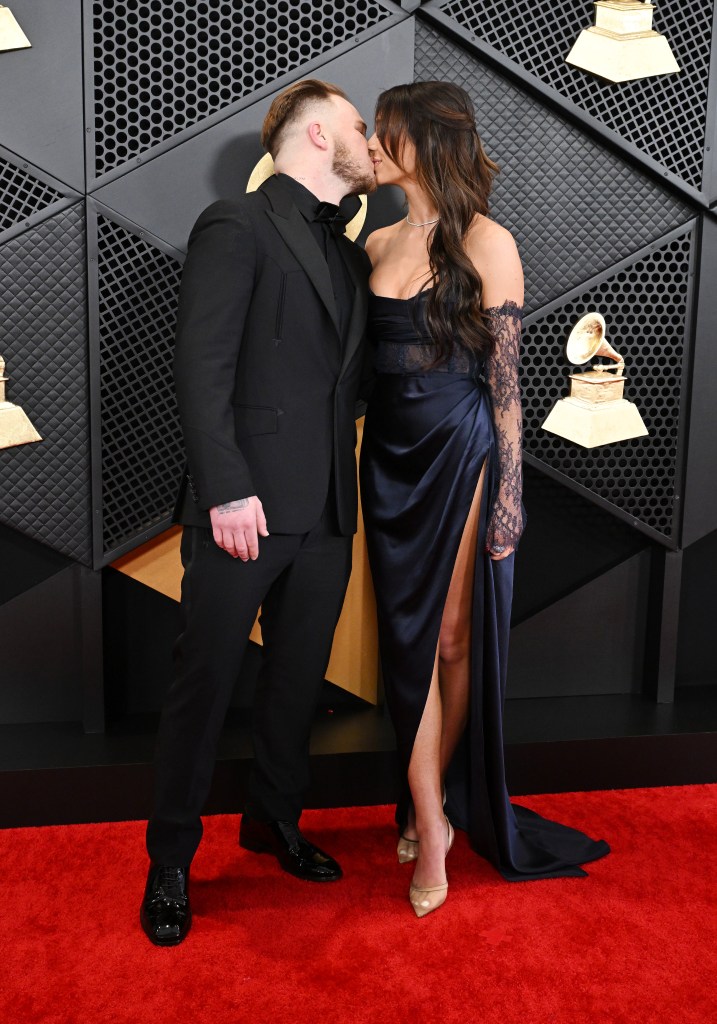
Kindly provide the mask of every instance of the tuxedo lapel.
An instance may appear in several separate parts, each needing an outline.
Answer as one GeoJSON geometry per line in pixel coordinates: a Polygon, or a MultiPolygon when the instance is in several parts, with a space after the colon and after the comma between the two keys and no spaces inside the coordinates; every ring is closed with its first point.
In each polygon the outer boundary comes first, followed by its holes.
{"type": "Polygon", "coordinates": [[[339,240],[339,248],[355,288],[354,299],[346,340],[340,374],[340,378],[350,363],[363,337],[364,333],[367,310],[367,275],[362,256],[357,246],[343,235],[339,240]]]}
{"type": "Polygon", "coordinates": [[[328,266],[304,218],[292,201],[275,176],[266,180],[261,187],[270,200],[273,209],[266,212],[273,223],[309,278],[330,315],[338,334],[340,334],[339,320],[328,266]]]}

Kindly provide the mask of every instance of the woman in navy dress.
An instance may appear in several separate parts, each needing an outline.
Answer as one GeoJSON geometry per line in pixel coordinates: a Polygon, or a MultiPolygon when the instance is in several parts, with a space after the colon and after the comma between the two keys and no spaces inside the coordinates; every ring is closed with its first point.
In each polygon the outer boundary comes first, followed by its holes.
{"type": "Polygon", "coordinates": [[[523,295],[523,270],[512,234],[488,217],[488,198],[497,166],[486,156],[477,132],[472,102],[464,90],[450,83],[418,82],[386,90],[378,99],[375,133],[369,142],[378,184],[399,185],[406,194],[408,213],[401,221],[372,233],[366,247],[372,263],[369,332],[374,349],[376,384],[366,417],[361,463],[362,500],[370,562],[377,600],[382,671],[406,787],[397,807],[399,860],[416,862],[408,897],[419,918],[441,906],[447,895],[445,859],[453,838],[453,824],[467,831],[473,848],[510,880],[585,875],[580,865],[608,853],[607,845],[510,803],[505,785],[502,727],[514,555],[522,530],[521,411],[518,371],[523,295]]]}

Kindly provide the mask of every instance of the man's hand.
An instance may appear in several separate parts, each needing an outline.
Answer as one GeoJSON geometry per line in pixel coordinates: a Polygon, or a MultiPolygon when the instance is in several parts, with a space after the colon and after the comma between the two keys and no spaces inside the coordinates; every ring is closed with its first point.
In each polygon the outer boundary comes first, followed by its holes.
{"type": "Polygon", "coordinates": [[[255,496],[239,499],[213,507],[209,510],[214,542],[234,558],[238,557],[244,561],[257,559],[259,554],[258,536],[269,537],[261,501],[255,496]]]}

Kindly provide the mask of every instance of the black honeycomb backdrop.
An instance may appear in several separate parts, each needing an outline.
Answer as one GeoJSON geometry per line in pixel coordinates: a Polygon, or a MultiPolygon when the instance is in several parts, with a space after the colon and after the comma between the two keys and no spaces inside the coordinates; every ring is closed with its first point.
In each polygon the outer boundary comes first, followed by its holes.
{"type": "Polygon", "coordinates": [[[638,261],[529,324],[524,331],[521,367],[526,451],[671,541],[678,536],[675,510],[676,470],[682,375],[693,226],[685,232],[638,261]],[[568,394],[568,367],[563,356],[568,330],[577,319],[590,309],[599,309],[606,318],[608,337],[625,358],[627,379],[625,397],[637,404],[650,436],[587,451],[543,430],[541,426],[556,401],[568,394]]]}
{"type": "Polygon", "coordinates": [[[450,80],[466,88],[475,104],[478,124],[488,152],[501,166],[491,198],[491,214],[514,233],[520,249],[525,269],[525,311],[533,311],[597,275],[694,216],[694,209],[549,109],[499,73],[481,63],[474,54],[419,22],[416,27],[415,78],[450,80]]]}
{"type": "Polygon", "coordinates": [[[497,50],[609,127],[695,188],[701,188],[713,9],[713,0],[661,0],[654,11],[654,28],[666,35],[681,69],[681,73],[618,84],[607,83],[564,62],[581,29],[595,23],[593,0],[553,0],[549,3],[537,3],[533,0],[450,0],[436,5],[461,28],[497,50]]]}
{"type": "Polygon", "coordinates": [[[102,465],[103,549],[107,559],[124,544],[166,520],[173,505],[184,457],[171,369],[180,269],[178,261],[100,214],[98,221],[99,325],[100,331],[100,379],[102,410],[102,465]]]}
{"type": "Polygon", "coordinates": [[[154,0],[150,2],[101,0],[93,3],[95,156],[98,175],[114,168],[212,114],[392,16],[391,10],[372,0],[320,3],[282,0],[246,0],[193,2],[177,0],[154,0]]]}
{"type": "Polygon", "coordinates": [[[63,198],[62,194],[50,186],[38,180],[21,169],[0,158],[0,232],[4,231],[63,198]]]}

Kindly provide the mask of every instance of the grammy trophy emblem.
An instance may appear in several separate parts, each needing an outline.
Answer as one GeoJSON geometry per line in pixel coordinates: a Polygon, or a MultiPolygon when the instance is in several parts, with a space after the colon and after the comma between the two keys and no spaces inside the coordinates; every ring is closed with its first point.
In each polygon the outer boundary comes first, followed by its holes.
{"type": "Polygon", "coordinates": [[[22,409],[6,400],[6,384],[9,379],[5,374],[5,360],[0,355],[0,449],[8,448],[28,443],[41,441],[42,439],[22,409]]]}
{"type": "Polygon", "coordinates": [[[666,37],[652,28],[655,5],[637,0],[595,0],[595,25],[583,30],[566,58],[567,63],[615,83],[680,72],[679,67],[666,37]]]}
{"type": "Polygon", "coordinates": [[[29,48],[32,45],[11,11],[6,5],[0,5],[0,52],[29,48]]]}
{"type": "Polygon", "coordinates": [[[575,325],[568,339],[566,350],[567,359],[573,365],[582,365],[594,357],[604,357],[615,361],[615,366],[595,365],[585,371],[570,374],[571,388],[569,397],[559,400],[543,424],[544,429],[586,448],[591,448],[648,435],[647,430],[635,405],[623,397],[625,379],[623,358],[607,343],[605,320],[598,311],[586,313],[575,325]]]}

